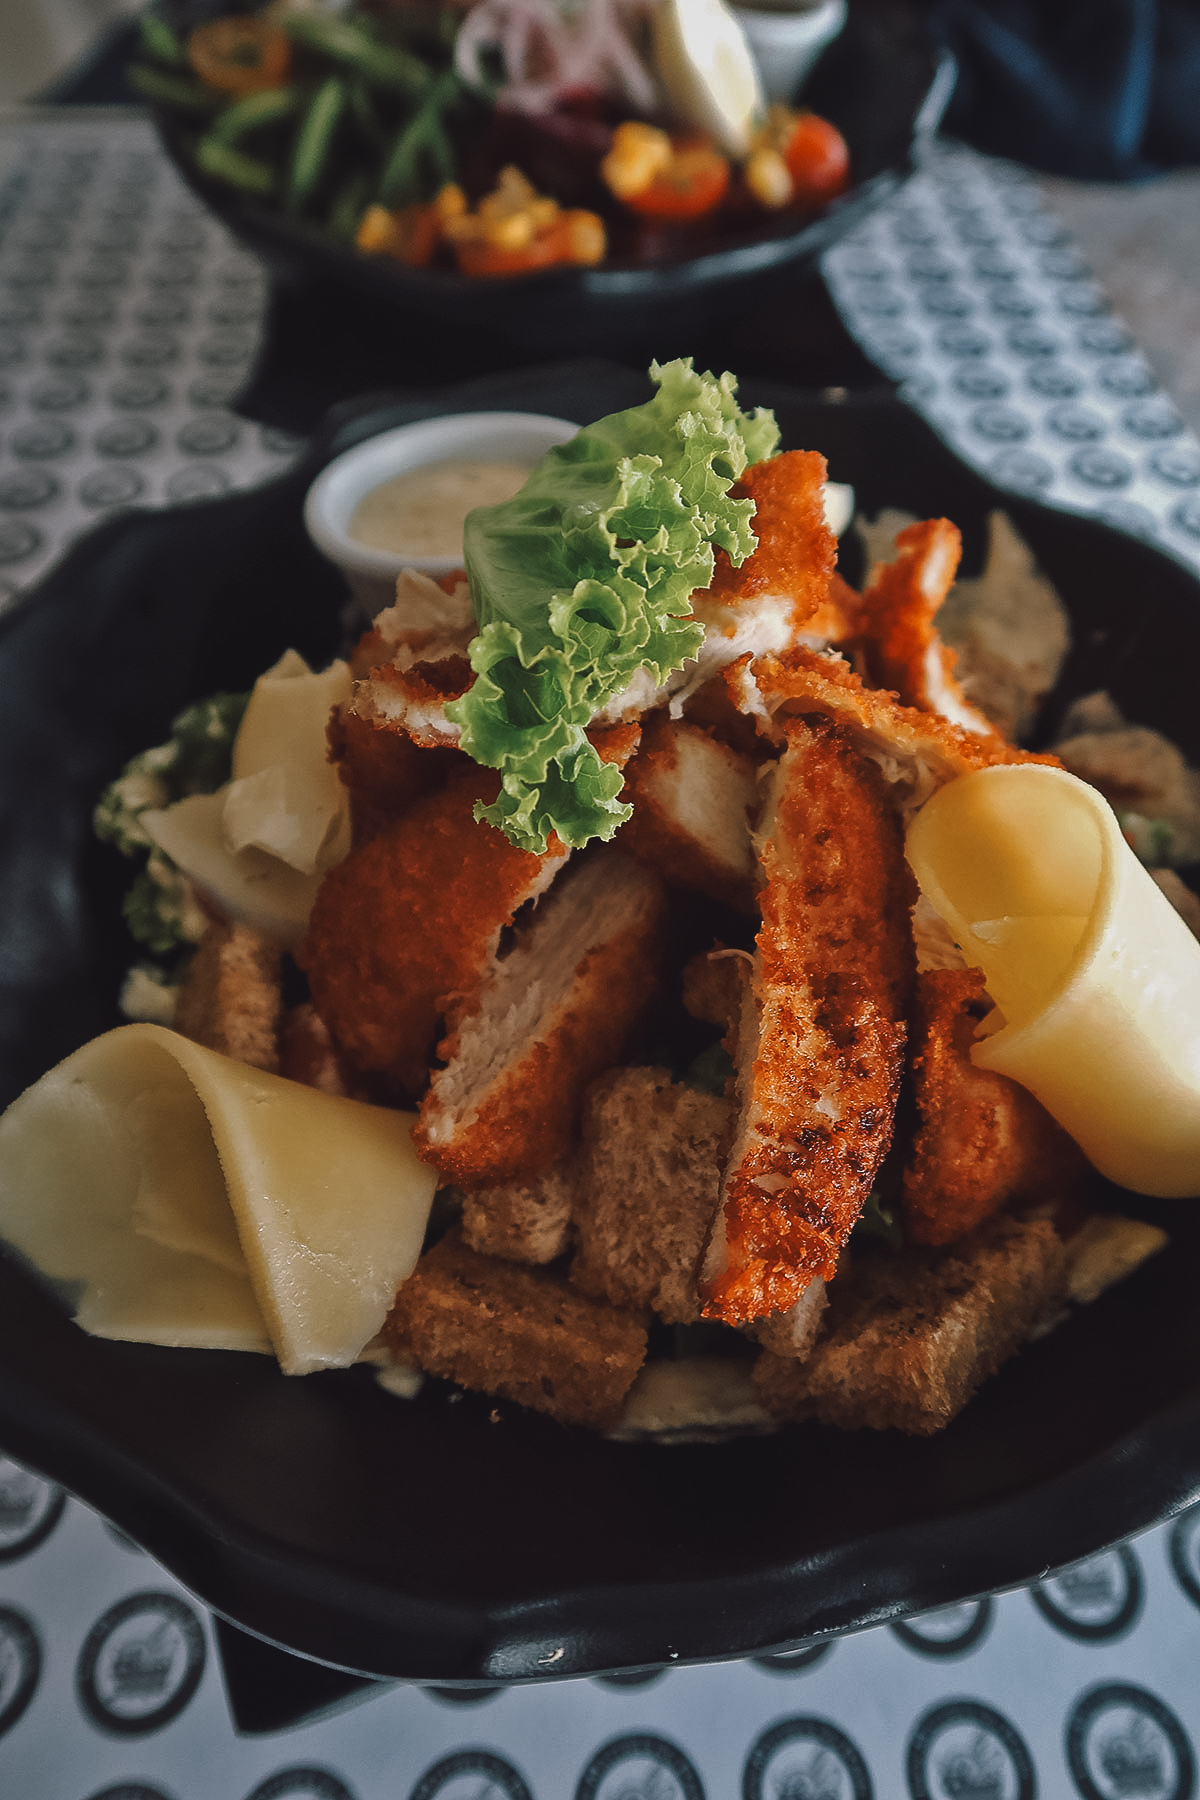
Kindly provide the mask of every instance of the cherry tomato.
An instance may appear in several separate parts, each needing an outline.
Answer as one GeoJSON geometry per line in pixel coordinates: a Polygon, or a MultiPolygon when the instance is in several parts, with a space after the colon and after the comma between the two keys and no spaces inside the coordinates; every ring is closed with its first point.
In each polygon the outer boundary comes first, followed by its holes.
{"type": "Polygon", "coordinates": [[[797,118],[782,148],[784,161],[795,185],[795,199],[801,202],[831,199],[844,190],[849,179],[849,154],[845,141],[836,127],[814,113],[802,113],[797,118]]]}
{"type": "Polygon", "coordinates": [[[188,39],[188,58],[193,71],[208,86],[236,96],[245,96],[282,85],[291,66],[291,45],[285,33],[265,19],[247,16],[228,16],[195,28],[188,39]]]}
{"type": "Polygon", "coordinates": [[[730,166],[726,158],[711,144],[693,140],[676,143],[671,161],[646,187],[624,199],[624,204],[644,217],[677,220],[697,218],[715,209],[726,195],[730,180],[730,166]]]}

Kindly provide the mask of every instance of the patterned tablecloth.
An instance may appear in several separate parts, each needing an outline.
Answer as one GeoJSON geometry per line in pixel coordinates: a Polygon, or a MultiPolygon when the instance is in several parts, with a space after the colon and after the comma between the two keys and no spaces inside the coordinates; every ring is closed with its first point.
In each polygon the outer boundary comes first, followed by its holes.
{"type": "MultiPolygon", "coordinates": [[[[581,1800],[1059,1800],[1192,1800],[1200,1731],[1200,1510],[1016,1593],[964,1604],[790,1655],[647,1675],[469,1692],[391,1684],[363,1688],[344,1705],[280,1731],[237,1731],[212,1620],[172,1577],[79,1501],[0,1456],[0,1795],[35,1800],[581,1800]]],[[[297,446],[230,410],[255,358],[263,304],[262,272],[186,194],[138,120],[64,115],[12,124],[0,144],[0,602],[30,584],[82,530],[117,506],[180,503],[263,481],[284,467],[297,446]]],[[[945,148],[895,203],[827,257],[827,280],[852,331],[954,448],[1004,486],[1107,517],[1200,571],[1200,450],[1027,176],[945,148]]]]}

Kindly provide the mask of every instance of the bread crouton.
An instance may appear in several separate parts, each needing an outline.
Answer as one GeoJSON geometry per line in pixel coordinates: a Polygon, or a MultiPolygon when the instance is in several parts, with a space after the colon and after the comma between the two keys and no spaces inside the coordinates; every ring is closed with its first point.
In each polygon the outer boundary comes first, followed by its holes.
{"type": "Polygon", "coordinates": [[[582,1120],[583,1145],[575,1214],[579,1248],[570,1268],[571,1282],[586,1293],[626,1308],[652,1307],[666,1322],[685,1323],[700,1318],[695,1272],[719,1198],[723,1147],[733,1123],[730,1102],[674,1082],[663,1067],[612,1070],[589,1088],[582,1120]]]}
{"type": "Polygon", "coordinates": [[[922,1436],[937,1432],[957,1414],[981,1384],[1052,1314],[1064,1291],[1067,1263],[1066,1248],[1049,1222],[1000,1215],[948,1250],[910,1249],[863,1259],[831,1284],[828,1325],[808,1359],[799,1361],[765,1351],[754,1366],[755,1385],[765,1405],[777,1416],[798,1420],[813,1419],[841,1428],[897,1429],[922,1436]]]}
{"type": "Polygon", "coordinates": [[[511,1183],[464,1195],[462,1226],[465,1242],[476,1251],[520,1263],[542,1265],[553,1261],[565,1252],[570,1240],[573,1196],[576,1183],[575,1161],[569,1158],[528,1181],[511,1183]]]}
{"type": "Polygon", "coordinates": [[[428,1252],[399,1290],[383,1336],[400,1359],[466,1387],[524,1404],[563,1422],[604,1429],[619,1421],[627,1393],[645,1357],[647,1334],[639,1319],[579,1294],[558,1273],[514,1265],[476,1253],[453,1232],[428,1252]]]}
{"type": "Polygon", "coordinates": [[[266,1072],[277,1073],[279,1065],[278,1035],[281,1013],[282,954],[278,946],[251,925],[213,921],[208,924],[183,979],[175,1009],[174,1028],[201,1045],[266,1072]]]}

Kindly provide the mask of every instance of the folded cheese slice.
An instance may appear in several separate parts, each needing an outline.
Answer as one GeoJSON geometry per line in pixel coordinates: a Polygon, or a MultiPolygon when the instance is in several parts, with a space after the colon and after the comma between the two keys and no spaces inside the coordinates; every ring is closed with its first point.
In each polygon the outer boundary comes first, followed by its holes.
{"type": "Polygon", "coordinates": [[[317,674],[291,649],[256,684],[232,750],[232,780],[214,794],[189,795],[168,808],[143,812],[142,825],[155,844],[230,918],[253,925],[286,948],[296,948],[303,934],[323,873],[346,857],[350,843],[349,795],[327,755],[326,729],[332,708],[348,700],[352,686],[348,664],[338,660],[317,674]]]}
{"type": "Polygon", "coordinates": [[[122,1026],[84,1046],[15,1101],[0,1120],[0,1235],[52,1278],[84,1284],[75,1317],[95,1335],[171,1345],[275,1351],[286,1373],[304,1373],[351,1363],[379,1328],[420,1252],[436,1179],[411,1146],[411,1115],[335,1097],[243,1065],[156,1025],[122,1026]]]}
{"type": "Polygon", "coordinates": [[[1163,1197],[1200,1196],[1200,946],[1125,842],[1112,809],[1095,789],[1062,769],[1032,763],[986,768],[960,777],[934,793],[908,830],[906,852],[925,896],[948,925],[968,964],[982,968],[997,1011],[971,1053],[976,1063],[1014,1078],[1035,1093],[1104,1175],[1135,1191],[1163,1197]]]}

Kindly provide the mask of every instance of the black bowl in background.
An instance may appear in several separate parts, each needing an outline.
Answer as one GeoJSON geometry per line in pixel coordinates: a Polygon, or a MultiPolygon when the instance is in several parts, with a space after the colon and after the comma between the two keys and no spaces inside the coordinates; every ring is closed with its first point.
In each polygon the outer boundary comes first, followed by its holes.
{"type": "MultiPolygon", "coordinates": [[[[432,1381],[413,1404],[388,1398],[365,1368],[289,1380],[265,1357],[117,1344],[88,1338],[13,1258],[0,1255],[0,1444],[96,1505],[222,1615],[272,1642],[345,1669],[443,1683],[527,1680],[763,1652],[1021,1583],[1159,1521],[1200,1495],[1200,1208],[1114,1196],[1123,1207],[1167,1224],[1173,1248],[1007,1365],[947,1430],[931,1440],[805,1426],[720,1445],[622,1445],[432,1381]]],[[[259,492],[166,513],[132,514],[103,525],[0,625],[0,1033],[4,1097],[115,1018],[114,995],[130,950],[117,909],[128,866],[89,840],[96,791],[134,750],[159,740],[178,707],[218,687],[242,688],[289,643],[320,659],[338,640],[339,583],[302,531],[302,495],[320,464],[365,435],[437,411],[516,406],[585,420],[646,395],[646,383],[626,370],[586,363],[463,388],[436,399],[343,410],[297,470],[259,492]]],[[[1072,610],[1076,643],[1052,706],[1104,685],[1133,719],[1158,724],[1200,762],[1193,684],[1200,647],[1200,585],[1174,563],[1096,523],[996,494],[894,400],[823,404],[747,381],[743,402],[775,404],[787,445],[820,448],[869,514],[886,504],[958,519],[978,568],[989,509],[1003,504],[1072,610]]]]}
{"type": "MultiPolygon", "coordinates": [[[[448,271],[405,268],[391,259],[361,254],[322,229],[200,174],[185,153],[186,129],[165,109],[154,114],[164,144],[185,180],[236,237],[261,256],[277,281],[288,285],[333,282],[347,294],[391,303],[401,320],[486,333],[490,337],[541,357],[607,353],[642,361],[684,353],[697,336],[782,283],[812,276],[822,253],[897,189],[915,166],[921,143],[935,131],[955,82],[953,62],[934,48],[921,13],[909,0],[855,0],[845,31],[826,52],[803,89],[803,103],[834,121],[848,141],[854,184],[848,193],[811,219],[765,227],[690,256],[649,264],[608,262],[596,269],[561,269],[500,280],[474,281],[448,271]]],[[[182,31],[226,8],[216,0],[168,0],[167,14],[182,31]]]]}

